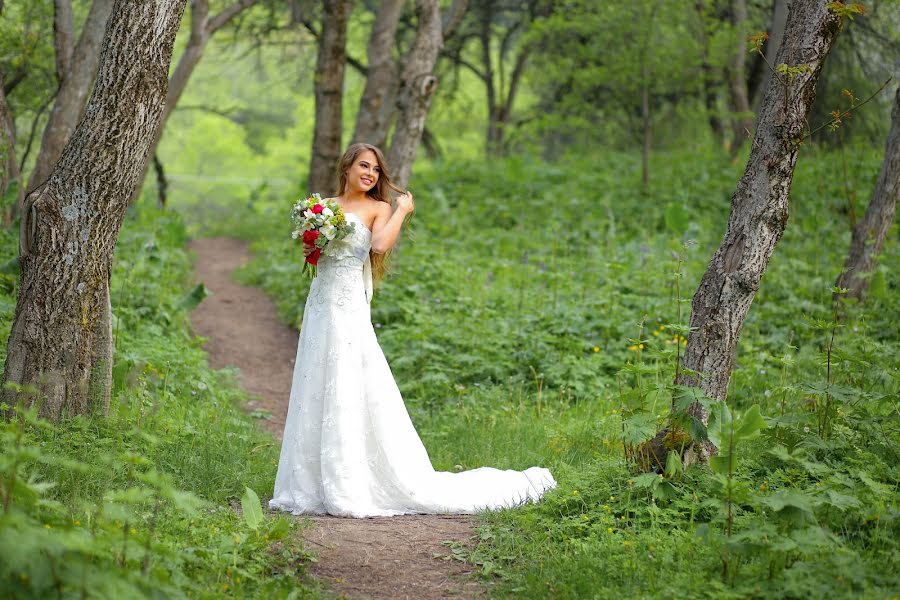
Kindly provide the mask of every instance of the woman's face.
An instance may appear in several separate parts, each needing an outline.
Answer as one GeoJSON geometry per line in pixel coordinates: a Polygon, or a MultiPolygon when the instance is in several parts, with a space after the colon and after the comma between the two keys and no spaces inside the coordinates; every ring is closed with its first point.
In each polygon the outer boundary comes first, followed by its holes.
{"type": "Polygon", "coordinates": [[[347,183],[348,187],[364,192],[371,190],[377,183],[380,176],[380,168],[375,154],[370,150],[365,150],[359,154],[350,168],[347,174],[347,183]]]}

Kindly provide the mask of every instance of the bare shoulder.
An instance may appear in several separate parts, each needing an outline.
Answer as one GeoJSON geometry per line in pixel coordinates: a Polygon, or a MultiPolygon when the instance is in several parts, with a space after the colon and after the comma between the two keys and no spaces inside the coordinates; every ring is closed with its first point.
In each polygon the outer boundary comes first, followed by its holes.
{"type": "Polygon", "coordinates": [[[374,201],[375,206],[373,210],[377,218],[389,218],[393,211],[390,203],[381,201],[374,201]]]}

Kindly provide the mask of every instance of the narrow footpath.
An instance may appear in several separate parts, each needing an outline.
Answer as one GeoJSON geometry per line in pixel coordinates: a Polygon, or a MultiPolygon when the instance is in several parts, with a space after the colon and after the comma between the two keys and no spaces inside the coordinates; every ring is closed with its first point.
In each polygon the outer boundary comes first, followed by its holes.
{"type": "MultiPolygon", "coordinates": [[[[312,574],[330,585],[342,597],[357,599],[428,600],[434,598],[478,598],[484,595],[482,587],[471,576],[472,566],[459,561],[436,559],[435,554],[446,556],[451,553],[444,541],[471,543],[473,518],[459,515],[417,515],[385,518],[351,519],[332,517],[312,517],[313,526],[303,531],[307,547],[316,553],[318,561],[311,566],[312,574]]],[[[229,238],[202,238],[192,240],[188,247],[196,256],[194,267],[196,281],[204,283],[212,293],[192,312],[191,319],[195,334],[208,339],[204,345],[212,368],[235,367],[239,368],[239,384],[251,394],[246,410],[269,416],[261,421],[280,442],[287,412],[298,334],[278,321],[275,304],[259,289],[241,285],[232,280],[232,273],[250,259],[246,242],[229,238]]]]}

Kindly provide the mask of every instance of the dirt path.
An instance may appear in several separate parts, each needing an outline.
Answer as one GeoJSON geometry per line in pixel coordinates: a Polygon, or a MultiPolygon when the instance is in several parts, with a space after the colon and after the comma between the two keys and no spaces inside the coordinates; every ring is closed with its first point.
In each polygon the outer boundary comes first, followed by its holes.
{"type": "MultiPolygon", "coordinates": [[[[470,577],[471,567],[459,561],[434,559],[434,554],[448,555],[451,551],[441,543],[446,540],[468,543],[474,534],[470,517],[419,515],[387,518],[351,519],[332,517],[312,517],[314,525],[303,533],[309,547],[318,554],[318,562],[311,567],[313,575],[330,583],[341,596],[354,599],[358,598],[426,600],[434,598],[474,598],[483,596],[480,585],[470,577]]],[[[188,248],[196,254],[195,276],[213,292],[192,312],[191,319],[195,334],[209,339],[204,345],[212,368],[238,367],[240,384],[254,396],[247,410],[266,410],[272,415],[263,423],[280,441],[283,430],[297,345],[297,333],[278,322],[275,304],[259,289],[244,286],[232,281],[231,273],[250,259],[246,243],[231,238],[205,238],[191,241],[188,248]]]]}

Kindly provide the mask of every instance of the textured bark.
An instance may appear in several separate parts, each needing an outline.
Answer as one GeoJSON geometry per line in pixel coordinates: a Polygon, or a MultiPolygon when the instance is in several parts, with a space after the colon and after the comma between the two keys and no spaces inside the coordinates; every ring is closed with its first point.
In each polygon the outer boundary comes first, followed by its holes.
{"type": "Polygon", "coordinates": [[[71,66],[61,79],[58,93],[44,131],[40,149],[26,189],[30,192],[47,179],[81,117],[87,99],[93,85],[98,66],[101,46],[105,28],[114,0],[94,0],[71,58],[71,66]]]}
{"type": "MultiPolygon", "coordinates": [[[[131,194],[163,110],[173,43],[184,9],[185,0],[116,0],[106,30],[95,90],[81,120],[47,181],[27,197],[21,222],[20,261],[22,270],[20,291],[9,341],[4,380],[34,387],[37,393],[26,396],[27,403],[39,402],[41,415],[54,420],[75,414],[105,413],[108,408],[111,382],[112,350],[109,280],[112,255],[131,194]]],[[[6,400],[15,405],[14,392],[5,392],[6,400]]]]}
{"type": "Polygon", "coordinates": [[[895,96],[892,114],[892,122],[886,145],[884,161],[869,204],[863,219],[857,222],[853,230],[851,244],[842,274],[837,279],[836,286],[849,289],[846,296],[861,299],[865,297],[869,284],[869,276],[875,267],[886,237],[893,221],[900,192],[900,86],[895,96]]]}
{"type": "Polygon", "coordinates": [[[308,184],[309,191],[329,195],[337,192],[337,164],[341,155],[343,85],[346,57],[347,26],[352,4],[350,0],[323,0],[322,30],[319,45],[315,78],[315,125],[308,184]]]}
{"type": "MultiPolygon", "coordinates": [[[[692,302],[691,328],[677,384],[700,387],[708,397],[721,401],[725,399],[738,340],[743,323],[775,247],[784,232],[788,216],[788,199],[800,141],[803,135],[806,117],[815,96],[815,87],[825,59],[840,28],[840,19],[828,11],[821,0],[793,0],[785,35],[775,63],[793,66],[805,64],[810,68],[789,84],[787,93],[779,78],[773,78],[766,90],[748,164],[732,198],[731,211],[724,239],[712,258],[692,302]]],[[[709,416],[698,404],[690,411],[705,423],[709,416]]]]}
{"type": "Polygon", "coordinates": [[[754,120],[751,110],[747,84],[746,63],[747,50],[746,37],[747,5],[745,0],[732,0],[731,20],[735,36],[731,63],[729,71],[729,95],[732,114],[732,140],[730,150],[732,156],[736,156],[738,152],[754,126],[754,120]]]}
{"type": "Polygon", "coordinates": [[[443,41],[440,9],[438,0],[416,0],[416,10],[418,18],[418,25],[413,45],[405,58],[399,94],[397,99],[398,115],[397,122],[388,157],[388,163],[392,169],[394,182],[404,190],[407,186],[431,101],[438,85],[438,81],[433,72],[443,41]]]}
{"type": "Polygon", "coordinates": [[[238,0],[214,16],[209,15],[209,0],[192,0],[190,4],[191,16],[191,33],[187,44],[169,81],[166,102],[159,126],[155,132],[148,156],[148,160],[142,168],[141,176],[133,194],[132,201],[140,192],[141,186],[149,170],[150,159],[155,156],[164,132],[167,121],[183,93],[212,36],[241,12],[257,4],[258,0],[238,0]]]}
{"type": "Polygon", "coordinates": [[[395,106],[395,100],[399,83],[397,64],[392,52],[394,46],[397,27],[405,0],[384,0],[378,10],[367,49],[368,69],[365,89],[361,97],[355,130],[351,141],[368,143],[380,147],[385,146],[395,106]]]}

